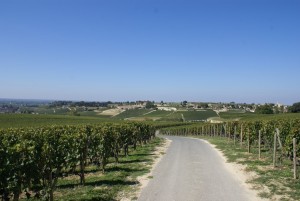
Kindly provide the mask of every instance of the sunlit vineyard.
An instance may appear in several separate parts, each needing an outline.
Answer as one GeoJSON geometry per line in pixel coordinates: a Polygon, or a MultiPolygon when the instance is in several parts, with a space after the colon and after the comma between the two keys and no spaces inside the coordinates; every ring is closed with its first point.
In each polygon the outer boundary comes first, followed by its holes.
{"type": "Polygon", "coordinates": [[[18,200],[21,192],[25,191],[28,196],[33,196],[37,198],[43,198],[53,200],[53,192],[56,186],[58,178],[66,174],[75,174],[79,175],[80,184],[84,186],[85,180],[85,168],[90,164],[97,164],[101,170],[104,171],[109,157],[114,157],[117,163],[121,152],[126,156],[130,147],[136,148],[137,145],[145,144],[155,136],[155,127],[147,124],[139,123],[131,123],[113,124],[109,124],[76,126],[49,126],[34,128],[6,129],[0,131],[0,190],[4,200],[8,200],[13,195],[14,200],[18,200]]]}
{"type": "Polygon", "coordinates": [[[258,140],[259,132],[260,130],[262,138],[261,142],[268,151],[272,149],[274,142],[274,134],[276,129],[280,130],[279,131],[279,138],[282,144],[281,152],[283,156],[288,157],[292,157],[293,145],[293,138],[297,139],[297,155],[300,155],[300,150],[299,146],[300,142],[300,119],[295,118],[279,119],[275,119],[269,120],[260,120],[238,121],[230,121],[222,123],[216,123],[214,124],[210,123],[196,124],[170,128],[166,128],[162,129],[162,133],[166,135],[172,135],[187,136],[194,135],[213,136],[219,136],[234,140],[242,145],[246,144],[250,146],[257,146],[258,140]]]}

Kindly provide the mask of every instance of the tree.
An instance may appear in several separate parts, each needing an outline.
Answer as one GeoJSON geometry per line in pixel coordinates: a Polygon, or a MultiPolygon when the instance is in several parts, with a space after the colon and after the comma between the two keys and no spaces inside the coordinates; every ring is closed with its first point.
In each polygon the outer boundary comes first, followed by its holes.
{"type": "Polygon", "coordinates": [[[156,105],[153,103],[155,102],[147,101],[145,107],[147,109],[156,108],[156,105]]]}
{"type": "Polygon", "coordinates": [[[257,107],[255,111],[260,114],[272,114],[274,113],[272,105],[268,104],[264,104],[266,105],[262,105],[258,107],[257,107]]]}
{"type": "Polygon", "coordinates": [[[300,102],[296,102],[298,103],[294,103],[289,109],[291,111],[289,112],[296,113],[300,112],[300,102]]]}
{"type": "Polygon", "coordinates": [[[180,104],[184,107],[186,107],[187,103],[186,99],[185,101],[184,101],[180,104]]]}
{"type": "Polygon", "coordinates": [[[207,103],[200,103],[198,106],[198,107],[203,108],[205,109],[209,107],[207,103]]]}

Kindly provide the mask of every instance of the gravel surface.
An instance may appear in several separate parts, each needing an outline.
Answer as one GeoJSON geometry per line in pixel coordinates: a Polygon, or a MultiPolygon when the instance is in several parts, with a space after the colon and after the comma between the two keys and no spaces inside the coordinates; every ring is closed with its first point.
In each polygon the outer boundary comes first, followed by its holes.
{"type": "Polygon", "coordinates": [[[190,138],[178,137],[168,137],[165,138],[172,140],[171,144],[165,155],[153,171],[153,179],[151,179],[149,183],[142,191],[141,196],[137,199],[140,201],[221,201],[254,201],[258,200],[254,193],[248,189],[246,184],[241,181],[233,172],[228,170],[225,166],[225,162],[215,149],[210,145],[202,140],[190,138]]]}

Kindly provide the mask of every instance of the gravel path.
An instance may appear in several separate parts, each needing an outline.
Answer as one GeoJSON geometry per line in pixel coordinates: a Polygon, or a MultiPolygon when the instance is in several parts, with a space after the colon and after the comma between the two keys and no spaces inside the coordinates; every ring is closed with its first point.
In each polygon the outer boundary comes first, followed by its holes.
{"type": "Polygon", "coordinates": [[[243,184],[239,178],[225,167],[225,162],[215,149],[207,143],[198,139],[178,137],[165,137],[173,141],[172,142],[166,154],[153,171],[153,179],[151,179],[149,183],[142,191],[139,201],[251,201],[258,200],[253,192],[247,189],[247,185],[243,184]]]}

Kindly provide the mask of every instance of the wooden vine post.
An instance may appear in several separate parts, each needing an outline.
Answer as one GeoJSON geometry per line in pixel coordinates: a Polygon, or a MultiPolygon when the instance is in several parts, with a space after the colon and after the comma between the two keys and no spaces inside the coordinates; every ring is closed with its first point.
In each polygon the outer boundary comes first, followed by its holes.
{"type": "Polygon", "coordinates": [[[205,126],[205,135],[208,136],[209,136],[209,126],[207,126],[209,125],[205,126]]]}
{"type": "Polygon", "coordinates": [[[248,153],[250,153],[250,131],[248,131],[248,143],[247,150],[248,148],[248,153]]]}
{"type": "Polygon", "coordinates": [[[216,125],[214,123],[214,138],[216,135],[216,125]]]}
{"type": "Polygon", "coordinates": [[[276,135],[277,135],[275,131],[274,136],[274,141],[273,156],[273,167],[276,167],[276,157],[277,143],[277,139],[276,135]]]}
{"type": "Polygon", "coordinates": [[[276,133],[279,144],[281,150],[283,146],[282,145],[280,138],[280,133],[278,128],[276,128],[276,133]]]}
{"type": "Polygon", "coordinates": [[[243,142],[243,125],[241,124],[240,138],[240,145],[242,148],[243,142]]]}
{"type": "Polygon", "coordinates": [[[296,138],[293,138],[293,165],[294,179],[297,179],[297,163],[296,148],[296,138]]]}
{"type": "Polygon", "coordinates": [[[237,129],[235,125],[234,130],[234,146],[236,143],[236,131],[237,129]]]}
{"type": "Polygon", "coordinates": [[[227,128],[228,132],[228,141],[229,141],[231,136],[230,133],[230,126],[228,124],[228,130],[227,128]]]}
{"type": "Polygon", "coordinates": [[[258,147],[259,151],[258,149],[259,153],[259,159],[261,159],[261,130],[259,130],[259,134],[258,147]]]}

